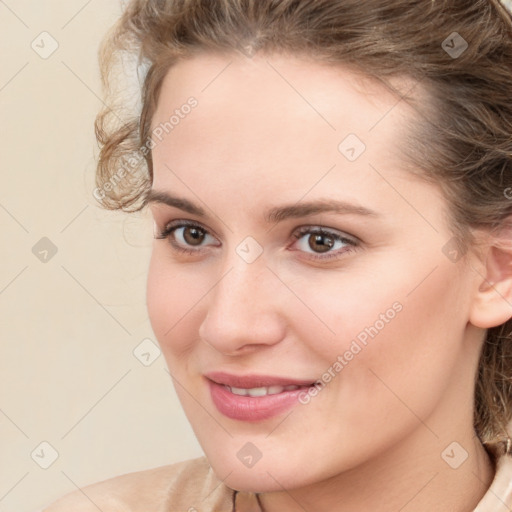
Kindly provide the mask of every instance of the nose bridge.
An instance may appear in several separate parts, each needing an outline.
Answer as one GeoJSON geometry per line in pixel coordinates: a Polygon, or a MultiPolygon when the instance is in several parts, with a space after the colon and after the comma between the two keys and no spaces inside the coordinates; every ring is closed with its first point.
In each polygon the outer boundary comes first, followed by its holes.
{"type": "Polygon", "coordinates": [[[264,258],[260,256],[256,260],[249,263],[237,254],[232,257],[226,258],[221,277],[209,294],[207,309],[207,313],[200,328],[200,337],[223,352],[232,352],[245,345],[270,344],[278,342],[284,334],[283,324],[278,297],[275,292],[276,284],[276,278],[266,266],[264,258]]]}
{"type": "MultiPolygon", "coordinates": [[[[261,311],[264,307],[262,300],[266,294],[265,290],[268,289],[268,281],[271,276],[269,271],[266,267],[263,258],[259,258],[256,262],[248,263],[235,254],[235,258],[230,258],[222,279],[218,283],[213,292],[212,296],[211,309],[219,309],[224,314],[231,313],[230,317],[235,311],[244,316],[247,315],[246,321],[257,310],[261,311]]],[[[264,301],[267,307],[271,306],[270,302],[264,301]]]]}

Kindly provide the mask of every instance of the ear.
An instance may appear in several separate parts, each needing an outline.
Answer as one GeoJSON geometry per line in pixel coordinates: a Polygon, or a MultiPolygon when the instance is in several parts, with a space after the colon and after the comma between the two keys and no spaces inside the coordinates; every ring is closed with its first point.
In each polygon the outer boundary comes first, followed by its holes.
{"type": "Polygon", "coordinates": [[[512,317],[512,228],[501,229],[500,235],[488,235],[480,254],[480,260],[477,267],[473,267],[476,277],[474,294],[469,319],[470,323],[478,327],[486,329],[502,325],[512,317]]]}

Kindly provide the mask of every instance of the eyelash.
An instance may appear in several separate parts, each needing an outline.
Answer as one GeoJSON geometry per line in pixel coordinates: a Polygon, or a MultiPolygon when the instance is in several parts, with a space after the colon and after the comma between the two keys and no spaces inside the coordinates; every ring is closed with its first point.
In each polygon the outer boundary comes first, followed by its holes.
{"type": "MultiPolygon", "coordinates": [[[[326,228],[315,226],[305,226],[300,228],[292,235],[296,240],[300,240],[305,234],[327,236],[334,239],[334,242],[341,242],[349,246],[335,252],[329,251],[325,253],[308,253],[308,259],[317,260],[328,260],[341,257],[341,255],[354,250],[359,245],[357,241],[351,238],[345,237],[334,231],[327,230],[326,228]]],[[[197,255],[202,249],[188,249],[183,247],[176,242],[171,235],[179,228],[188,227],[198,228],[207,235],[213,236],[206,229],[196,222],[182,220],[169,223],[155,235],[155,239],[168,239],[173,248],[179,253],[191,255],[197,255]]]]}

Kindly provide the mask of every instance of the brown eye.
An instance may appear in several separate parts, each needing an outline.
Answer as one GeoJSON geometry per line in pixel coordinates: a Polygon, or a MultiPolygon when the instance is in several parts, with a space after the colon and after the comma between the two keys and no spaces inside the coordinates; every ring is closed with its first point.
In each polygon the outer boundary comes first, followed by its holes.
{"type": "Polygon", "coordinates": [[[205,234],[204,230],[202,230],[196,227],[183,227],[182,235],[185,242],[189,245],[200,245],[205,238],[205,234]]]}
{"type": "Polygon", "coordinates": [[[203,250],[211,246],[219,246],[215,238],[204,228],[196,224],[180,222],[182,223],[175,222],[168,225],[155,237],[159,239],[166,239],[176,251],[190,254],[195,253],[199,254],[203,250]]]}
{"type": "Polygon", "coordinates": [[[297,240],[296,246],[298,250],[309,255],[309,259],[330,259],[343,257],[344,253],[351,252],[358,244],[357,239],[355,240],[338,231],[332,231],[322,227],[314,227],[308,226],[301,229],[293,235],[297,240]]]}
{"type": "Polygon", "coordinates": [[[316,252],[320,252],[320,253],[329,251],[333,247],[335,242],[333,237],[325,234],[313,233],[308,238],[308,244],[311,249],[316,252]]]}

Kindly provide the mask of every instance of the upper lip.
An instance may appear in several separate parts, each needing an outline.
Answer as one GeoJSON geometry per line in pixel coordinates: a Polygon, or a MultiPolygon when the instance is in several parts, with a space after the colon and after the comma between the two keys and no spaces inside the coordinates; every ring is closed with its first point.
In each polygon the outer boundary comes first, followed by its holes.
{"type": "Polygon", "coordinates": [[[287,386],[291,385],[300,386],[311,386],[315,381],[307,380],[299,380],[287,377],[264,375],[258,375],[254,374],[248,375],[235,375],[222,372],[210,372],[203,375],[216,383],[232,387],[249,389],[251,388],[275,386],[287,386]]]}

